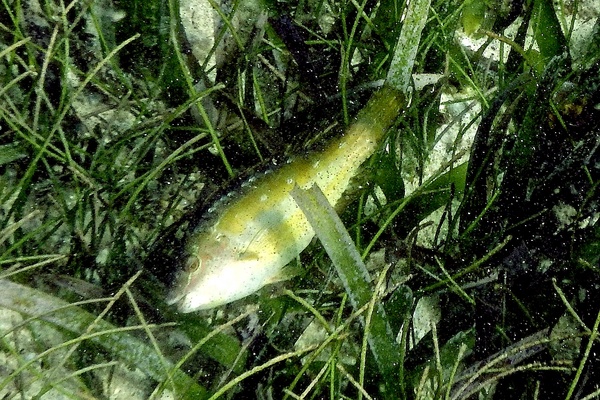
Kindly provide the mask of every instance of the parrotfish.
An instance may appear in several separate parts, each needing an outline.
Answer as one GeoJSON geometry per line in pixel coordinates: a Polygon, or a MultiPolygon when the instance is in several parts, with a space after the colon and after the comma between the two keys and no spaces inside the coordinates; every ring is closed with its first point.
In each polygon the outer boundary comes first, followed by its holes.
{"type": "Polygon", "coordinates": [[[369,101],[341,136],[331,141],[323,150],[304,156],[299,156],[275,170],[251,178],[244,183],[240,192],[209,209],[203,220],[189,237],[183,268],[179,272],[168,300],[168,304],[176,304],[181,312],[209,309],[246,297],[268,284],[281,280],[284,267],[293,260],[309,245],[315,234],[309,223],[289,193],[294,187],[309,188],[314,184],[318,185],[328,200],[334,207],[344,203],[343,199],[354,177],[359,173],[361,165],[375,152],[405,103],[405,96],[400,91],[384,85],[369,101]]]}

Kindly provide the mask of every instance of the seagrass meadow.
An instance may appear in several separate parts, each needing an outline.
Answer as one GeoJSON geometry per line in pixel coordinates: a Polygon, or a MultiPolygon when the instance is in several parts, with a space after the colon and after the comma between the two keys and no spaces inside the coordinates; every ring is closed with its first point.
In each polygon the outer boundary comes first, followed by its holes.
{"type": "Polygon", "coordinates": [[[0,399],[600,399],[600,5],[597,0],[410,0],[308,0],[303,2],[214,0],[2,0],[0,7],[0,399]],[[231,232],[248,230],[229,256],[244,269],[220,275],[221,262],[211,264],[215,294],[231,288],[226,298],[191,301],[209,290],[192,288],[209,260],[222,260],[231,232]],[[300,224],[301,247],[281,227],[290,208],[300,224]],[[259,221],[264,210],[255,204],[268,197],[274,217],[259,221]],[[345,164],[364,146],[361,162],[345,164]],[[197,241],[210,234],[216,242],[206,246],[197,241]],[[368,141],[355,133],[375,133],[368,141]]]}

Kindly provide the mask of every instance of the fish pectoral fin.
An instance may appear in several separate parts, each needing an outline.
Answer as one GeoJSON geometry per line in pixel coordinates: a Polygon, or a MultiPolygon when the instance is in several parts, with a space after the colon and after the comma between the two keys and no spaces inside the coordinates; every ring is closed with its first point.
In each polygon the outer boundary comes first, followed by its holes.
{"type": "Polygon", "coordinates": [[[259,261],[260,259],[260,255],[255,252],[249,251],[245,251],[241,253],[240,252],[238,259],[240,261],[259,261]]]}

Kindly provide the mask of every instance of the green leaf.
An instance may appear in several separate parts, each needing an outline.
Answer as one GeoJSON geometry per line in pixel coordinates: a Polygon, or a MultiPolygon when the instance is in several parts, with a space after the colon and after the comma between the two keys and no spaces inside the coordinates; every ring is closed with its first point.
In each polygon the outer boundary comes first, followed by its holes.
{"type": "Polygon", "coordinates": [[[396,157],[391,151],[385,151],[378,157],[376,170],[374,176],[374,181],[382,190],[388,202],[398,200],[404,197],[405,190],[404,183],[401,175],[401,171],[396,164],[396,157]]]}
{"type": "Polygon", "coordinates": [[[534,37],[539,47],[541,56],[546,63],[555,56],[567,53],[567,42],[563,34],[551,0],[536,0],[535,5],[533,19],[534,37]]]}
{"type": "Polygon", "coordinates": [[[485,18],[486,14],[487,6],[485,1],[477,0],[467,0],[465,2],[461,16],[461,22],[464,31],[466,35],[470,36],[478,30],[482,24],[485,18]]]}

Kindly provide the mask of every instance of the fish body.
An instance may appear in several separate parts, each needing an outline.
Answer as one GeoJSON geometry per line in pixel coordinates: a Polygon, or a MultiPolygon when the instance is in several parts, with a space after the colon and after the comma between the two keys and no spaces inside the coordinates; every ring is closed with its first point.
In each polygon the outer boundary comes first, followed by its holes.
{"type": "Polygon", "coordinates": [[[304,157],[299,157],[275,170],[245,182],[240,195],[223,202],[209,211],[204,223],[190,236],[187,247],[187,259],[183,268],[179,273],[168,302],[176,305],[181,312],[188,312],[216,307],[244,297],[253,293],[265,285],[280,280],[283,267],[295,258],[309,245],[315,233],[289,193],[295,187],[308,188],[314,184],[318,185],[332,205],[338,205],[360,167],[376,150],[386,131],[396,118],[405,101],[400,92],[386,86],[376,93],[341,137],[335,139],[321,151],[304,157]]]}

